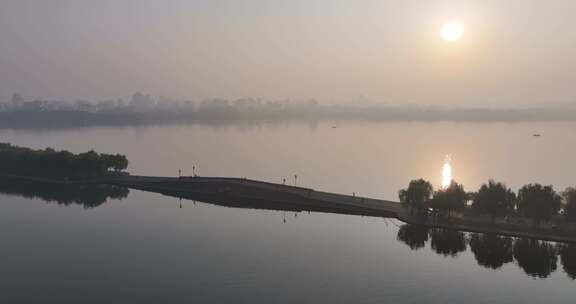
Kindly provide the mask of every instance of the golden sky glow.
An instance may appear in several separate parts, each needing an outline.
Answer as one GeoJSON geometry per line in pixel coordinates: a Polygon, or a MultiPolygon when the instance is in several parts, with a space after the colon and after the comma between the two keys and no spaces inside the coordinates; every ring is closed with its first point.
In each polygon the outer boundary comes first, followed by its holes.
{"type": "Polygon", "coordinates": [[[373,102],[468,107],[504,107],[574,101],[574,80],[576,76],[576,0],[541,1],[531,0],[490,1],[484,0],[403,1],[381,0],[357,1],[332,0],[248,1],[153,0],[39,1],[4,0],[0,12],[0,101],[7,101],[16,92],[30,99],[91,99],[126,98],[136,91],[174,98],[189,99],[259,97],[269,99],[315,99],[326,102],[356,103],[361,96],[373,102]]]}
{"type": "Polygon", "coordinates": [[[464,25],[459,21],[453,20],[455,21],[448,21],[443,24],[441,31],[441,36],[443,40],[450,42],[454,42],[460,40],[464,34],[464,25]]]}

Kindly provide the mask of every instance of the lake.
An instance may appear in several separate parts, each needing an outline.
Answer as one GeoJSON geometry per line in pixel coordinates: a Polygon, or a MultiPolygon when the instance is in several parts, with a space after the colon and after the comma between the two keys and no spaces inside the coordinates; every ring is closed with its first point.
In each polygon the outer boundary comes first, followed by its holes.
{"type": "MultiPolygon", "coordinates": [[[[576,294],[574,246],[436,230],[424,231],[396,220],[317,213],[297,213],[231,208],[189,201],[134,190],[106,199],[106,195],[88,203],[68,197],[59,204],[49,197],[24,190],[10,191],[0,189],[0,303],[101,303],[110,301],[148,303],[330,303],[455,303],[460,302],[483,303],[572,303],[576,294]]],[[[176,176],[180,168],[186,176],[195,173],[205,176],[235,176],[295,184],[321,190],[395,200],[398,191],[414,178],[426,178],[439,185],[445,156],[451,155],[455,179],[472,192],[491,177],[505,182],[515,190],[524,184],[535,182],[554,185],[557,190],[576,185],[574,154],[576,150],[576,123],[468,123],[284,122],[274,123],[203,124],[138,127],[96,127],[75,129],[17,130],[0,129],[0,141],[35,148],[51,147],[79,152],[90,150],[127,154],[132,174],[176,176]]]]}

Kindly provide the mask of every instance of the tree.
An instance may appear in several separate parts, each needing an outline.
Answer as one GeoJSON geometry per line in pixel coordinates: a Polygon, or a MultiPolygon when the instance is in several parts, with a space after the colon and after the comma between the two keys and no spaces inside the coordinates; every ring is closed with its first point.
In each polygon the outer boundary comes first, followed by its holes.
{"type": "Polygon", "coordinates": [[[109,168],[113,169],[115,171],[120,171],[125,170],[128,166],[128,161],[126,157],[126,156],[118,154],[112,155],[106,154],[102,154],[102,157],[106,167],[109,168]]]}
{"type": "Polygon", "coordinates": [[[474,196],[472,208],[477,212],[491,215],[493,220],[497,217],[502,217],[514,211],[514,208],[516,196],[512,190],[506,187],[506,185],[502,183],[498,183],[492,180],[491,180],[486,184],[482,185],[478,192],[474,196]]]}
{"type": "Polygon", "coordinates": [[[430,229],[425,226],[406,224],[400,227],[397,236],[397,240],[403,242],[407,245],[413,250],[417,250],[424,247],[429,238],[429,233],[430,229]]]}
{"type": "Polygon", "coordinates": [[[525,272],[527,274],[534,277],[546,278],[557,269],[557,253],[555,247],[550,243],[533,239],[520,239],[515,242],[514,247],[514,257],[519,265],[525,272]]]}
{"type": "Polygon", "coordinates": [[[566,273],[571,279],[576,280],[576,245],[572,244],[564,244],[560,246],[560,250],[561,261],[563,268],[566,273]]]}
{"type": "Polygon", "coordinates": [[[492,269],[499,269],[505,264],[513,261],[513,239],[509,237],[500,236],[496,234],[472,234],[469,244],[478,264],[484,267],[492,269]]]}
{"type": "Polygon", "coordinates": [[[128,165],[128,161],[126,157],[122,155],[101,154],[91,151],[84,153],[76,154],[66,151],[56,151],[50,148],[43,150],[34,150],[27,148],[14,146],[6,143],[0,143],[0,173],[5,174],[23,176],[31,176],[47,178],[64,179],[81,179],[98,177],[109,174],[110,170],[120,171],[126,169],[128,165]]]}
{"type": "Polygon", "coordinates": [[[460,211],[464,209],[468,200],[469,195],[464,189],[463,185],[453,181],[452,182],[449,187],[435,192],[433,198],[431,202],[433,208],[437,210],[446,210],[450,213],[454,211],[460,211]]]}
{"type": "Polygon", "coordinates": [[[518,210],[521,214],[534,220],[538,226],[541,220],[549,221],[554,214],[557,214],[561,206],[561,196],[555,192],[552,186],[543,186],[539,184],[530,184],[522,187],[519,191],[517,200],[518,206],[518,210]]]}
{"type": "Polygon", "coordinates": [[[566,218],[571,221],[576,221],[576,188],[575,188],[569,187],[571,188],[567,188],[563,194],[564,201],[565,205],[566,218]]]}
{"type": "Polygon", "coordinates": [[[399,198],[401,202],[407,206],[421,210],[425,208],[427,203],[429,202],[433,192],[433,187],[431,183],[422,179],[412,180],[409,184],[408,188],[399,191],[399,198]]]}
{"type": "Polygon", "coordinates": [[[11,101],[13,105],[14,106],[19,106],[24,102],[24,98],[20,94],[16,93],[12,95],[11,101]]]}

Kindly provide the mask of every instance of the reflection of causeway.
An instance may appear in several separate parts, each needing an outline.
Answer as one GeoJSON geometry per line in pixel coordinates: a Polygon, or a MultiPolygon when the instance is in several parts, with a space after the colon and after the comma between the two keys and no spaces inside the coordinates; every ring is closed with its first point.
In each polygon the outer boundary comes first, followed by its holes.
{"type": "Polygon", "coordinates": [[[508,263],[515,262],[528,276],[543,278],[547,278],[557,269],[558,257],[560,257],[561,263],[566,274],[572,279],[576,279],[576,245],[570,244],[555,243],[524,238],[515,238],[493,234],[464,233],[459,231],[443,229],[433,229],[423,226],[406,224],[399,228],[397,239],[406,244],[413,250],[423,249],[429,241],[432,250],[440,255],[455,257],[461,252],[466,251],[469,246],[478,264],[483,267],[496,270],[508,263]]]}
{"type": "Polygon", "coordinates": [[[110,185],[104,185],[98,184],[90,185],[55,183],[50,183],[11,179],[7,178],[0,178],[0,193],[11,195],[21,196],[27,198],[41,199],[47,202],[55,202],[60,205],[81,205],[88,209],[97,207],[105,203],[110,199],[121,199],[127,197],[129,193],[129,188],[110,185]]]}

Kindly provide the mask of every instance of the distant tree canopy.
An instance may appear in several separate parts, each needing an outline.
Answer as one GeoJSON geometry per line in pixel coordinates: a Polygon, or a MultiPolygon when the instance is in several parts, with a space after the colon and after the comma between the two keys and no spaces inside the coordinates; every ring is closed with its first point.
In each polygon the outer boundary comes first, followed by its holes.
{"type": "Polygon", "coordinates": [[[519,190],[518,197],[518,211],[525,216],[534,219],[537,223],[543,220],[547,221],[550,220],[553,215],[557,214],[561,207],[561,196],[555,192],[552,186],[543,186],[539,184],[530,184],[525,186],[524,186],[519,190]]]}
{"type": "Polygon", "coordinates": [[[124,155],[116,154],[101,154],[91,151],[84,153],[76,154],[66,151],[56,151],[50,148],[42,150],[35,150],[27,148],[15,146],[7,143],[0,143],[0,174],[4,174],[62,179],[82,179],[99,177],[108,174],[112,171],[120,171],[125,170],[128,166],[128,160],[124,155]]]}
{"type": "Polygon", "coordinates": [[[566,216],[568,220],[572,221],[576,221],[576,188],[567,188],[565,192],[563,194],[565,205],[566,216]]]}
{"type": "Polygon", "coordinates": [[[478,192],[474,196],[472,207],[474,211],[491,215],[493,218],[498,217],[502,217],[514,211],[514,208],[516,196],[514,192],[503,184],[491,180],[486,184],[482,185],[478,192]]]}
{"type": "Polygon", "coordinates": [[[407,206],[419,209],[423,209],[430,200],[433,193],[433,187],[431,183],[422,179],[417,180],[412,180],[409,184],[408,188],[399,191],[399,198],[402,203],[407,205],[407,206]]]}
{"type": "Polygon", "coordinates": [[[435,192],[431,202],[434,209],[438,210],[451,212],[454,211],[459,211],[463,210],[466,206],[466,202],[468,201],[469,195],[464,189],[463,185],[453,181],[450,186],[445,189],[440,190],[435,192]]]}
{"type": "Polygon", "coordinates": [[[21,94],[16,93],[12,96],[11,100],[12,104],[17,105],[18,105],[24,102],[25,101],[21,94]]]}

